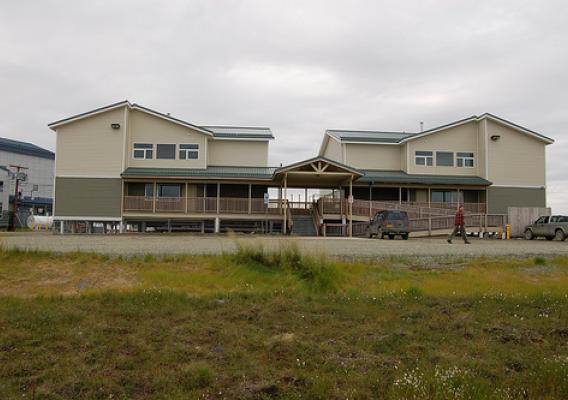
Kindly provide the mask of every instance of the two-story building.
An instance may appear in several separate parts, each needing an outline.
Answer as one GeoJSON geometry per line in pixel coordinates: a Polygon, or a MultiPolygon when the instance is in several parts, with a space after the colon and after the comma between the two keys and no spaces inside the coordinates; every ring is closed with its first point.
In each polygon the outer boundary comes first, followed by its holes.
{"type": "Polygon", "coordinates": [[[96,222],[114,230],[193,230],[207,232],[234,230],[313,234],[326,233],[353,234],[353,223],[368,221],[376,210],[386,207],[404,208],[417,215],[449,214],[458,203],[463,203],[471,214],[505,214],[507,206],[544,206],[546,202],[545,146],[553,140],[493,115],[475,116],[420,133],[326,130],[318,156],[283,167],[269,167],[268,162],[268,147],[273,135],[270,128],[217,126],[199,126],[127,101],[118,103],[51,123],[48,127],[57,132],[55,187],[55,218],[61,231],[89,231],[96,222]],[[289,188],[324,189],[332,194],[313,201],[289,201],[289,188]]]}

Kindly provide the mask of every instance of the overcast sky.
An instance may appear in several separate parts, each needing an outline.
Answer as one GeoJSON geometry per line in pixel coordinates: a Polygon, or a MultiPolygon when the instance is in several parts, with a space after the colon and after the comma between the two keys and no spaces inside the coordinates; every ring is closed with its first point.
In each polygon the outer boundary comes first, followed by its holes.
{"type": "Polygon", "coordinates": [[[287,163],[316,155],[326,128],[417,131],[422,120],[427,128],[489,111],[557,140],[547,150],[548,198],[554,212],[568,213],[568,183],[566,155],[568,151],[568,2],[564,1],[308,1],[118,1],[18,1],[0,0],[0,136],[29,141],[53,150],[56,136],[45,124],[61,118],[126,99],[197,124],[214,124],[270,126],[277,139],[270,146],[270,164],[287,163]]]}

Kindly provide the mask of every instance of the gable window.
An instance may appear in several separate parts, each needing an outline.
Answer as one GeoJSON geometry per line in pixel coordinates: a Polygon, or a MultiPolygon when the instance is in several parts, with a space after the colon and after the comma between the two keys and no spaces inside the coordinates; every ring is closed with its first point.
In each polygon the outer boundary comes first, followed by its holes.
{"type": "Polygon", "coordinates": [[[432,166],[433,164],[433,152],[431,151],[416,151],[415,154],[415,161],[416,165],[425,166],[432,166]]]}
{"type": "Polygon", "coordinates": [[[439,166],[446,166],[453,167],[454,165],[454,153],[452,152],[447,152],[440,151],[436,152],[436,165],[439,166]]]}
{"type": "Polygon", "coordinates": [[[458,167],[467,167],[471,168],[474,167],[474,153],[459,152],[458,151],[456,160],[457,166],[458,167]]]}
{"type": "Polygon", "coordinates": [[[175,159],[176,145],[174,144],[157,144],[156,158],[159,159],[175,159]]]}
{"type": "Polygon", "coordinates": [[[197,160],[199,157],[199,144],[180,144],[179,147],[179,159],[182,160],[193,160],[193,159],[197,160]]]}
{"type": "Polygon", "coordinates": [[[136,159],[152,159],[153,157],[153,144],[141,143],[134,143],[133,157],[136,159]]]}

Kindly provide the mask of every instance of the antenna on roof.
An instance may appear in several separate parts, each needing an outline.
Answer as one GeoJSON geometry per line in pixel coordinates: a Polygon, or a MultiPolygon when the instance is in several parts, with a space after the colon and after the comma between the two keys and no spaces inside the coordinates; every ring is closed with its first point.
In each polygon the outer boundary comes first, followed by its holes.
{"type": "Polygon", "coordinates": [[[422,120],[420,123],[420,132],[424,132],[423,131],[424,122],[422,120]]]}

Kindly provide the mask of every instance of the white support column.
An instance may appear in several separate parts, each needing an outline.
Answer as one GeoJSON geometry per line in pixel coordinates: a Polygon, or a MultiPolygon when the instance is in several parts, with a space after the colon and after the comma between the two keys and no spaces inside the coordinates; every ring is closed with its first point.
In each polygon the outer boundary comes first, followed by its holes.
{"type": "Polygon", "coordinates": [[[283,233],[286,234],[287,232],[287,211],[288,207],[287,200],[287,173],[285,173],[284,179],[284,183],[283,204],[283,233]]]}
{"type": "Polygon", "coordinates": [[[188,184],[189,183],[185,182],[185,214],[189,213],[188,212],[188,184]]]}
{"type": "Polygon", "coordinates": [[[399,187],[399,205],[403,204],[402,203],[402,187],[399,187]]]}
{"type": "Polygon", "coordinates": [[[251,214],[252,212],[252,184],[249,183],[248,186],[248,214],[251,214]]]}
{"type": "Polygon", "coordinates": [[[305,205],[305,209],[309,208],[308,207],[307,205],[308,203],[308,190],[306,186],[305,191],[305,200],[304,198],[305,205]]]}
{"type": "Polygon", "coordinates": [[[65,221],[60,221],[60,234],[62,234],[62,236],[65,232],[65,221]]]}
{"type": "Polygon", "coordinates": [[[369,186],[369,219],[371,220],[373,216],[372,213],[372,182],[369,186]]]}
{"type": "Polygon", "coordinates": [[[220,233],[220,217],[215,217],[214,224],[214,233],[220,233]]]}
{"type": "Polygon", "coordinates": [[[220,214],[220,183],[217,183],[217,195],[216,206],[217,214],[220,214]]]}
{"type": "Polygon", "coordinates": [[[153,197],[152,195],[153,203],[153,213],[156,213],[156,206],[157,188],[157,184],[155,180],[153,182],[153,197]]]}
{"type": "Polygon", "coordinates": [[[353,197],[352,186],[353,176],[351,176],[349,184],[349,202],[348,200],[349,206],[349,237],[352,237],[353,235],[353,197]]]}
{"type": "Polygon", "coordinates": [[[125,226],[123,221],[121,220],[119,224],[119,233],[122,233],[120,234],[124,233],[125,226]]]}

